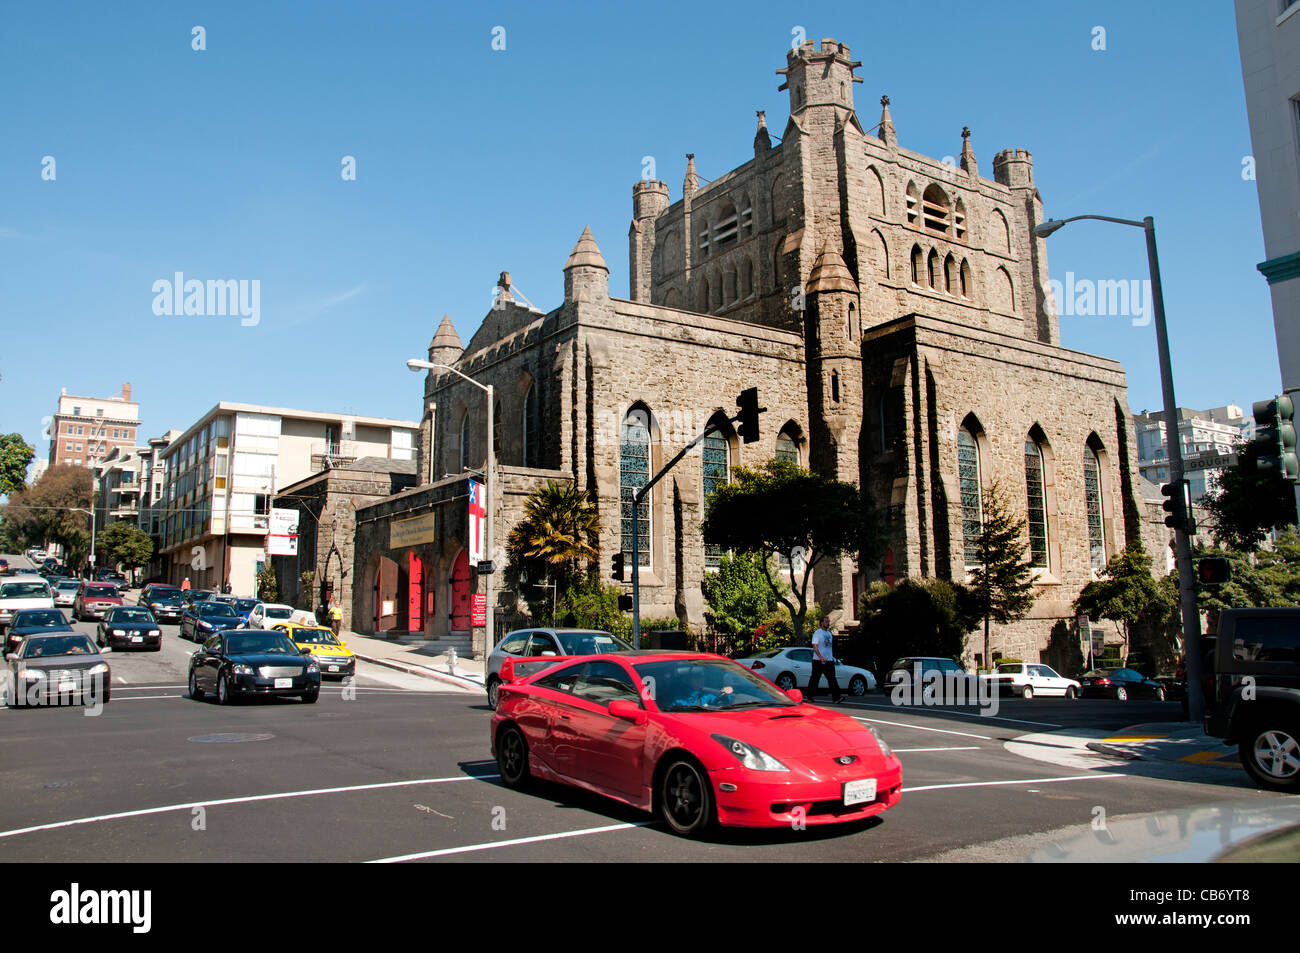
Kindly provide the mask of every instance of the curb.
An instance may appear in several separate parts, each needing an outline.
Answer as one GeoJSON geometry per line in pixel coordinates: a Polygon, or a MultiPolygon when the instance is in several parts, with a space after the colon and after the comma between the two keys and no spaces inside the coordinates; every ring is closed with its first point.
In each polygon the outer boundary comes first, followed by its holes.
{"type": "Polygon", "coordinates": [[[483,689],[482,684],[465,677],[448,675],[417,666],[411,666],[354,652],[355,657],[363,661],[409,674],[438,680],[455,687],[464,688],[483,689]]]}

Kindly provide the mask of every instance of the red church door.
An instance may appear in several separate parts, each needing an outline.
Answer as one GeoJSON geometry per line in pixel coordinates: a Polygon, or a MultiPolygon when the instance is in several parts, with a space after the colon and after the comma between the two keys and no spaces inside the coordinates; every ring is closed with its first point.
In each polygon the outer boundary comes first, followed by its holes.
{"type": "Polygon", "coordinates": [[[424,571],[422,561],[414,551],[410,556],[408,579],[408,632],[422,632],[424,627],[423,602],[424,571]]]}
{"type": "Polygon", "coordinates": [[[463,550],[458,554],[453,567],[451,585],[451,631],[468,631],[470,627],[470,580],[468,554],[463,550]]]}

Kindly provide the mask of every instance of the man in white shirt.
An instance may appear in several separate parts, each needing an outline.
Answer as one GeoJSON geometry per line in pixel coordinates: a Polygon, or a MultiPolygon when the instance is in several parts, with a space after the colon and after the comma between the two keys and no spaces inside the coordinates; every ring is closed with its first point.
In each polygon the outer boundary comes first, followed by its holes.
{"type": "Polygon", "coordinates": [[[830,631],[830,616],[824,616],[821,620],[821,627],[816,630],[812,638],[814,657],[807,697],[809,701],[814,701],[822,675],[825,674],[832,696],[832,703],[837,704],[843,700],[843,696],[835,676],[835,662],[833,654],[833,635],[830,631]]]}

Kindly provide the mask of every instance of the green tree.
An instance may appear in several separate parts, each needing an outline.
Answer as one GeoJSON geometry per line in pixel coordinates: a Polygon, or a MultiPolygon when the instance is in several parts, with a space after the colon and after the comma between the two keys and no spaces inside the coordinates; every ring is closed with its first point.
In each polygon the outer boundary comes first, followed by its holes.
{"type": "Polygon", "coordinates": [[[1260,545],[1271,530],[1296,525],[1297,515],[1294,485],[1277,470],[1261,470],[1258,466],[1258,459],[1273,452],[1259,441],[1250,441],[1239,454],[1236,465],[1223,471],[1220,475],[1217,489],[1208,493],[1201,505],[1210,518],[1216,540],[1234,549],[1249,551],[1260,545]]]}
{"type": "Polygon", "coordinates": [[[277,577],[273,568],[268,566],[256,575],[257,598],[266,602],[277,602],[279,597],[277,577]]]}
{"type": "Polygon", "coordinates": [[[970,572],[968,583],[972,611],[983,623],[983,665],[991,667],[990,623],[1008,624],[1025,617],[1036,598],[1032,582],[1032,567],[1025,561],[1027,521],[1013,516],[1004,490],[995,480],[984,490],[982,504],[983,526],[976,544],[979,562],[970,572]]]}
{"type": "Polygon", "coordinates": [[[1202,588],[1198,595],[1198,605],[1204,611],[1217,611],[1225,608],[1280,607],[1300,604],[1300,534],[1292,527],[1282,531],[1272,547],[1249,552],[1234,549],[1201,551],[1198,556],[1208,555],[1225,557],[1229,560],[1231,579],[1225,585],[1202,588]]]}
{"type": "Polygon", "coordinates": [[[808,604],[807,591],[814,567],[826,558],[836,558],[847,553],[866,561],[876,558],[880,547],[872,506],[856,486],[821,476],[788,461],[772,460],[757,469],[737,468],[733,482],[720,485],[710,497],[703,527],[704,541],[738,553],[754,554],[773,595],[789,611],[795,643],[803,643],[808,604]],[[792,564],[791,585],[788,591],[772,573],[779,557],[792,564]],[[792,568],[802,560],[802,573],[792,568]]]}
{"type": "Polygon", "coordinates": [[[26,476],[28,468],[35,455],[35,449],[26,443],[19,433],[0,435],[0,495],[11,495],[26,488],[26,476]]]}
{"type": "Polygon", "coordinates": [[[579,570],[581,562],[593,560],[600,554],[597,545],[602,526],[595,504],[587,493],[573,484],[562,484],[549,480],[525,501],[525,517],[509,534],[506,545],[508,564],[506,576],[508,584],[523,589],[532,615],[548,614],[553,597],[556,603],[556,616],[560,616],[558,605],[560,595],[575,587],[581,592],[585,583],[579,570]],[[545,581],[540,587],[532,582],[539,578],[545,581]],[[552,597],[550,586],[556,587],[552,597]]]}
{"type": "Polygon", "coordinates": [[[874,582],[860,597],[859,616],[861,623],[861,654],[865,655],[868,666],[883,670],[899,658],[914,655],[960,659],[965,652],[966,635],[979,620],[974,616],[972,595],[966,587],[943,580],[905,578],[892,587],[883,581],[874,582]]]}
{"type": "Polygon", "coordinates": [[[1133,632],[1140,625],[1152,627],[1164,625],[1177,604],[1170,605],[1168,586],[1162,587],[1151,574],[1151,559],[1140,542],[1136,540],[1109,560],[1100,578],[1086,585],[1074,603],[1074,612],[1086,614],[1090,618],[1105,618],[1119,625],[1122,640],[1121,665],[1126,662],[1133,632]]]}
{"type": "Polygon", "coordinates": [[[98,533],[97,548],[103,553],[102,562],[106,565],[119,565],[128,570],[132,570],[147,564],[154,554],[154,544],[152,538],[127,522],[114,522],[98,533]]]}
{"type": "Polygon", "coordinates": [[[716,573],[706,573],[703,583],[703,592],[707,607],[705,614],[706,619],[713,628],[720,632],[732,635],[753,633],[768,615],[778,608],[778,601],[754,555],[750,553],[723,554],[716,573]]]}
{"type": "Polygon", "coordinates": [[[6,518],[16,520],[18,533],[36,541],[57,543],[64,548],[68,565],[75,567],[81,565],[90,549],[90,530],[91,518],[88,513],[77,510],[91,510],[94,498],[91,473],[87,468],[71,465],[58,465],[48,469],[33,486],[10,495],[8,505],[5,510],[6,518]]]}

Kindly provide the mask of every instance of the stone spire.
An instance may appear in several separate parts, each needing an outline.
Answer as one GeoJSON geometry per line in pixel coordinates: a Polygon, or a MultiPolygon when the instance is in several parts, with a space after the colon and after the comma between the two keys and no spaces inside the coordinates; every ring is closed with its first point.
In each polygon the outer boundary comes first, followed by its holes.
{"type": "Polygon", "coordinates": [[[688,163],[683,185],[683,194],[693,196],[698,189],[699,185],[694,163],[694,154],[687,154],[688,163]]]}
{"type": "Polygon", "coordinates": [[[459,360],[463,353],[464,347],[448,315],[444,314],[443,318],[434,335],[428,347],[428,360],[435,363],[452,364],[459,360]]]}
{"type": "Polygon", "coordinates": [[[771,140],[767,126],[764,111],[757,111],[758,126],[754,141],[754,150],[756,157],[772,148],[771,140]]]}
{"type": "Polygon", "coordinates": [[[608,299],[608,284],[609,270],[604,258],[587,225],[564,266],[565,284],[565,301],[596,301],[608,299]]]}
{"type": "Polygon", "coordinates": [[[961,133],[963,141],[960,163],[962,169],[966,172],[972,175],[978,175],[978,164],[970,143],[970,131],[968,126],[964,126],[961,133]]]}
{"type": "Polygon", "coordinates": [[[881,100],[882,111],[880,123],[877,132],[878,136],[887,146],[896,147],[897,143],[896,132],[889,109],[890,101],[888,95],[882,95],[881,100]]]}
{"type": "Polygon", "coordinates": [[[807,294],[836,291],[845,291],[857,294],[858,288],[841,255],[833,249],[824,245],[812,268],[807,285],[807,294]]]}

